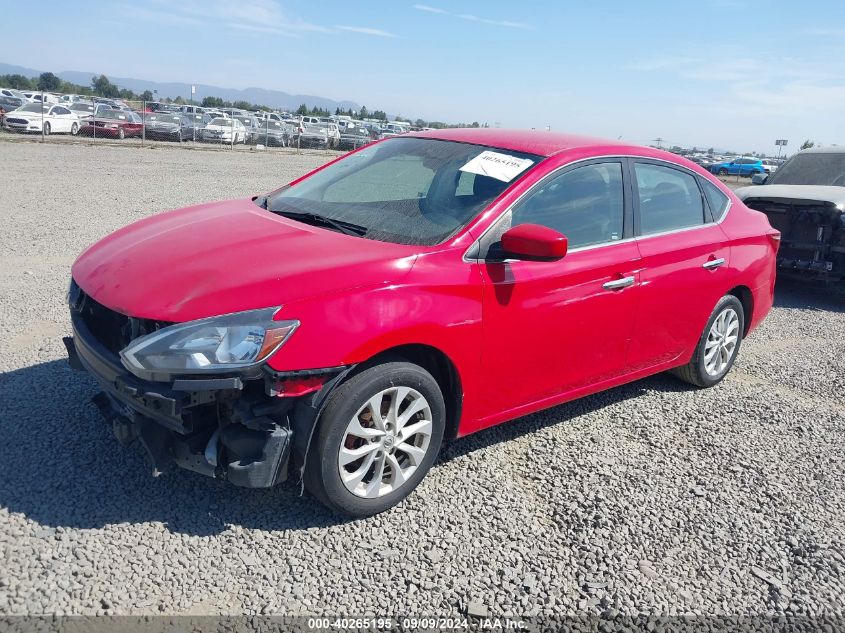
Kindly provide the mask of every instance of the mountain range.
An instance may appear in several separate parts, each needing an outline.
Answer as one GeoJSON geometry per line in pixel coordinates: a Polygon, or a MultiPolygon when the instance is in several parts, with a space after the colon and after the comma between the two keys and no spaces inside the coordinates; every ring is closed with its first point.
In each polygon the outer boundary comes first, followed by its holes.
{"type": "MultiPolygon", "coordinates": [[[[190,95],[191,83],[160,82],[142,79],[109,76],[109,80],[120,87],[140,93],[146,90],[157,92],[159,98],[169,97],[174,98],[180,96],[186,100],[200,101],[207,96],[219,97],[226,101],[245,101],[256,104],[287,110],[293,110],[304,104],[334,111],[336,108],[358,110],[361,106],[353,101],[345,100],[338,101],[314,95],[293,94],[282,91],[253,87],[242,89],[235,89],[203,84],[195,84],[196,91],[194,95],[190,95]]],[[[92,78],[100,73],[68,70],[54,73],[63,80],[79,85],[90,86],[92,78]]],[[[39,76],[43,71],[0,62],[0,75],[11,74],[20,74],[29,78],[39,76]]]]}

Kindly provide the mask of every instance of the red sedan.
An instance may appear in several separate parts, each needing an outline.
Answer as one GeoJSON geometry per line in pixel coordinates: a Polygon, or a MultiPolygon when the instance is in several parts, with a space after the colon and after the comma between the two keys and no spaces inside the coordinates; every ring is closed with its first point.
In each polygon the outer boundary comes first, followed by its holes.
{"type": "Polygon", "coordinates": [[[384,511],[411,493],[432,465],[444,438],[452,438],[665,370],[698,387],[714,387],[729,372],[744,339],[764,318],[772,306],[779,233],[703,168],[663,151],[573,136],[536,132],[455,129],[404,135],[367,145],[265,196],[196,206],[150,217],[120,230],[87,249],[73,265],[70,301],[74,338],[65,340],[73,364],[92,373],[104,389],[97,402],[123,443],[141,440],[159,473],[172,464],[250,487],[272,487],[293,472],[320,501],[337,511],[358,516],[384,511]]]}
{"type": "Polygon", "coordinates": [[[104,109],[94,116],[84,119],[78,134],[88,136],[117,138],[121,139],[129,137],[142,137],[143,123],[141,118],[133,112],[118,110],[108,110],[104,109]]]}

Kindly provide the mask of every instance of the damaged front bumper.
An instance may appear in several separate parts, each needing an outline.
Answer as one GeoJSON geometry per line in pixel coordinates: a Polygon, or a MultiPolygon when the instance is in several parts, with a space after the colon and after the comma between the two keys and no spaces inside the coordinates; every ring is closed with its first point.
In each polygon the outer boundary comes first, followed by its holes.
{"type": "Polygon", "coordinates": [[[308,416],[314,407],[304,406],[307,420],[292,410],[308,399],[304,395],[319,390],[326,379],[340,372],[341,368],[290,373],[295,376],[281,375],[267,369],[248,376],[231,375],[216,377],[175,377],[167,382],[155,382],[138,379],[123,367],[118,356],[97,338],[78,309],[71,307],[73,337],[64,338],[71,367],[86,371],[96,378],[102,390],[93,400],[122,445],[129,445],[137,440],[143,445],[152,463],[153,474],[157,476],[174,466],[228,481],[237,486],[256,488],[270,487],[286,480],[294,435],[292,420],[296,419],[309,437],[317,414],[308,416]]]}

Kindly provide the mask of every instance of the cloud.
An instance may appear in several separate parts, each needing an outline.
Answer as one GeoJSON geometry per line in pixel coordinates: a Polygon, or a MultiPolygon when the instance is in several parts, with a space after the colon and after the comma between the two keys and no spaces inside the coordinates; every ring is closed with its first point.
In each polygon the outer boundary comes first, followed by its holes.
{"type": "Polygon", "coordinates": [[[438,8],[427,5],[421,4],[416,4],[412,7],[418,10],[423,11],[440,14],[448,14],[448,11],[438,8]]]}
{"type": "Polygon", "coordinates": [[[490,25],[521,29],[530,29],[531,27],[524,23],[502,20],[496,20],[477,16],[470,14],[461,14],[456,17],[469,21],[477,22],[490,25]]]}
{"type": "Polygon", "coordinates": [[[470,14],[453,14],[446,10],[428,5],[420,4],[415,4],[411,7],[417,10],[426,12],[452,16],[464,20],[484,24],[501,27],[519,29],[529,29],[534,28],[530,25],[525,23],[507,20],[501,20],[470,14]]]}
{"type": "Polygon", "coordinates": [[[392,33],[377,28],[337,25],[333,27],[339,30],[386,38],[395,38],[399,36],[392,33]]]}
{"type": "Polygon", "coordinates": [[[331,33],[338,30],[382,37],[396,37],[395,35],[381,29],[369,27],[339,26],[332,28],[291,17],[285,14],[277,0],[240,0],[236,3],[229,0],[181,0],[175,3],[170,0],[142,0],[132,5],[120,5],[120,12],[123,17],[172,26],[191,26],[198,27],[215,26],[243,31],[263,33],[289,37],[301,37],[307,33],[331,33]]]}
{"type": "Polygon", "coordinates": [[[722,96],[705,105],[712,113],[764,114],[779,118],[795,117],[805,119],[808,112],[838,112],[845,108],[845,81],[835,68],[805,60],[760,51],[756,58],[726,48],[718,61],[679,56],[669,56],[643,60],[630,65],[629,69],[653,73],[662,80],[668,82],[685,81],[714,84],[713,90],[722,96]]]}

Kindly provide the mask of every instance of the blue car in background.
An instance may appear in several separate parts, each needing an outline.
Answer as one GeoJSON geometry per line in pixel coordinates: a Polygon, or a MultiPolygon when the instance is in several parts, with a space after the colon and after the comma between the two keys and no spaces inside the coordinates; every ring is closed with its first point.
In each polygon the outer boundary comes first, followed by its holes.
{"type": "Polygon", "coordinates": [[[731,160],[713,164],[708,167],[712,173],[724,176],[731,175],[751,176],[761,173],[767,173],[761,159],[750,157],[737,157],[731,160]]]}

